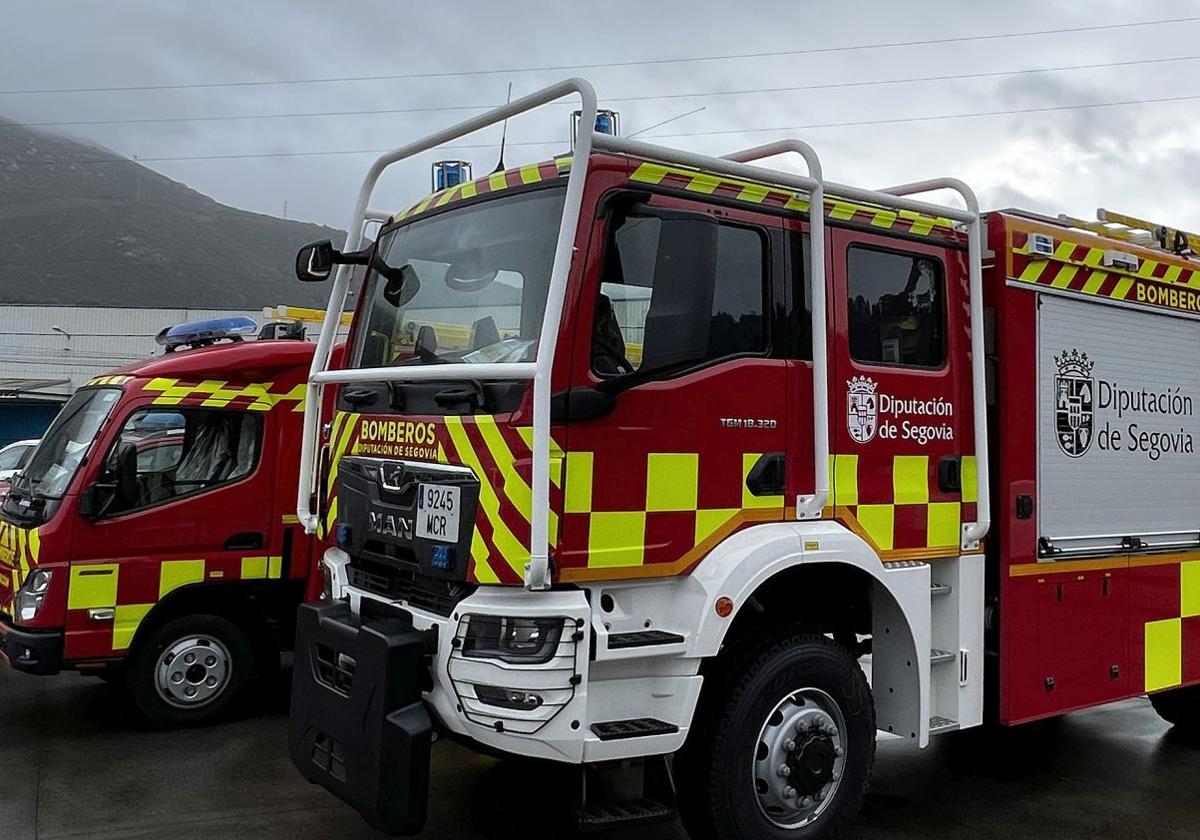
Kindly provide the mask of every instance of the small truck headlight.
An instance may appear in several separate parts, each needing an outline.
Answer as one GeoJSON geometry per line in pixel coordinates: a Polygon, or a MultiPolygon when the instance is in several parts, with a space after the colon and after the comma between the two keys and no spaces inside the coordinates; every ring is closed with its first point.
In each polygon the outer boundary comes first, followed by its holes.
{"type": "Polygon", "coordinates": [[[566,619],[559,617],[518,618],[498,616],[470,615],[467,619],[467,627],[462,646],[464,656],[483,659],[496,659],[515,664],[541,664],[547,662],[556,655],[566,619]]]}
{"type": "Polygon", "coordinates": [[[51,570],[36,569],[30,575],[18,591],[14,600],[15,613],[20,621],[27,622],[35,619],[43,604],[53,574],[51,570]]]}

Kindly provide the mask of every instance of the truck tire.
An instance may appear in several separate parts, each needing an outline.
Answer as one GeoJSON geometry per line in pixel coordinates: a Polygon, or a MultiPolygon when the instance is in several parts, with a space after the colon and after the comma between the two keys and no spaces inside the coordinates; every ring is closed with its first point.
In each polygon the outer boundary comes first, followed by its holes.
{"type": "Polygon", "coordinates": [[[1200,685],[1182,688],[1153,694],[1149,696],[1152,707],[1161,718],[1177,727],[1181,731],[1189,733],[1200,733],[1200,685]]]}
{"type": "Polygon", "coordinates": [[[177,618],[152,631],[147,637],[138,641],[129,661],[126,677],[126,685],[138,709],[147,720],[158,726],[171,727],[209,724],[221,718],[249,681],[254,669],[254,647],[244,631],[228,619],[218,615],[198,614],[177,618]]]}
{"type": "Polygon", "coordinates": [[[826,637],[785,631],[750,647],[738,647],[723,655],[710,693],[698,712],[687,742],[675,761],[679,808],[684,826],[694,840],[811,840],[841,837],[860,810],[874,760],[876,734],[873,702],[867,681],[855,658],[844,646],[826,637]]]}

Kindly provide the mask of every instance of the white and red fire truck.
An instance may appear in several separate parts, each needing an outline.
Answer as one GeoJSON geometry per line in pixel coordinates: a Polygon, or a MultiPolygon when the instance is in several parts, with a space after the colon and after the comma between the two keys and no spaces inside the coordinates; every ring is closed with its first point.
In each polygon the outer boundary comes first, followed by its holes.
{"type": "MultiPolygon", "coordinates": [[[[301,280],[334,279],[328,313],[342,312],[352,265],[368,265],[343,369],[327,369],[335,322],[328,317],[310,376],[298,515],[308,529],[330,528],[337,543],[325,556],[326,600],[300,609],[289,747],[298,769],[356,807],[372,824],[399,834],[420,831],[426,811],[431,741],[444,734],[493,752],[556,761],[579,770],[578,825],[588,829],[680,815],[693,837],[835,837],[853,817],[868,783],[878,729],[917,742],[993,719],[1007,726],[1148,692],[1161,715],[1182,726],[1200,724],[1200,467],[1196,457],[1200,275],[1185,234],[1003,211],[981,215],[971,189],[950,178],[873,191],[826,181],[811,147],[795,140],[715,158],[583,130],[569,156],[453,185],[394,215],[371,248],[314,243],[297,257],[301,280]],[[625,762],[645,775],[641,798],[606,800],[596,770],[625,762]],[[755,163],[787,151],[803,157],[806,176],[755,163]],[[942,189],[957,193],[965,209],[913,197],[942,189]],[[321,389],[337,387],[336,414],[320,418],[321,389]]],[[[581,100],[580,126],[594,125],[596,99],[588,83],[573,79],[382,156],[368,171],[349,230],[358,230],[380,173],[390,165],[568,94],[581,100]]],[[[532,780],[527,807],[542,807],[532,780]]]]}

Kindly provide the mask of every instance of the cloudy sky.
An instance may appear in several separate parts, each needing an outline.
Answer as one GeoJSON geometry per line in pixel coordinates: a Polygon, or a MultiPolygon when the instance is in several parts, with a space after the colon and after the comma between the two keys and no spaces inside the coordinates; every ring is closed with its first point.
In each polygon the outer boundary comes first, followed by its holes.
{"type": "MultiPolygon", "coordinates": [[[[359,181],[374,156],[357,152],[395,147],[503,102],[510,81],[515,97],[574,73],[592,81],[605,104],[620,111],[625,135],[704,107],[640,137],[716,155],[792,134],[809,140],[820,151],[829,179],[875,187],[939,175],[956,175],[974,185],[986,207],[1011,206],[1091,217],[1098,205],[1200,230],[1200,193],[1194,186],[1200,160],[1200,2],[1099,0],[980,3],[963,0],[787,0],[717,3],[610,0],[603,3],[478,2],[416,3],[399,0],[341,3],[282,0],[39,2],[6,4],[5,48],[0,53],[0,115],[26,123],[75,123],[53,129],[94,141],[237,207],[289,217],[345,226],[359,181]]],[[[499,129],[488,129],[452,149],[401,164],[382,183],[374,205],[396,210],[428,191],[430,162],[440,156],[465,157],[483,174],[496,164],[499,129]]],[[[567,145],[570,107],[557,106],[510,124],[507,164],[547,158],[567,145]]]]}

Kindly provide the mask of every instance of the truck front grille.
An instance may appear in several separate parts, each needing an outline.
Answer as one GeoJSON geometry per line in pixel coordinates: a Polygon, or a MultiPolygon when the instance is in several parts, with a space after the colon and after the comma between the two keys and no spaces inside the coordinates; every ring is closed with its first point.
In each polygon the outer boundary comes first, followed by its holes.
{"type": "Polygon", "coordinates": [[[421,573],[414,564],[395,565],[378,563],[356,557],[348,567],[349,584],[353,587],[392,600],[402,601],[415,608],[428,611],[448,618],[457,604],[475,590],[475,586],[466,582],[441,580],[421,573]]]}

